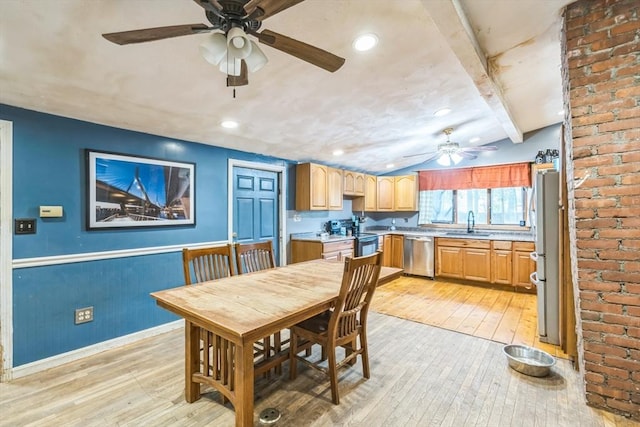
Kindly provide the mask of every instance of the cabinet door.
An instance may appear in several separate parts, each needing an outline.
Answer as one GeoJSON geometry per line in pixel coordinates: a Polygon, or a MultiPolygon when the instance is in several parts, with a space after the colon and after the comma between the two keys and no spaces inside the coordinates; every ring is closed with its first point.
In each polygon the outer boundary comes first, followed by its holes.
{"type": "Polygon", "coordinates": [[[342,170],[333,168],[327,167],[328,185],[327,193],[328,207],[329,210],[342,210],[343,206],[343,177],[342,170]]]}
{"type": "Polygon", "coordinates": [[[491,260],[490,254],[491,254],[489,249],[466,248],[463,253],[464,259],[463,263],[464,279],[485,282],[490,282],[491,260]]]}
{"type": "Polygon", "coordinates": [[[391,266],[398,268],[404,268],[404,237],[401,235],[392,235],[391,238],[392,253],[391,266]]]}
{"type": "Polygon", "coordinates": [[[344,178],[344,183],[343,194],[346,195],[354,195],[355,191],[355,172],[345,170],[343,174],[344,178]]]}
{"type": "Polygon", "coordinates": [[[383,266],[391,267],[392,265],[392,254],[393,250],[392,243],[392,236],[390,235],[384,235],[383,240],[383,260],[382,262],[383,266]]]}
{"type": "Polygon", "coordinates": [[[499,284],[512,284],[512,250],[494,250],[491,255],[492,260],[491,271],[491,282],[499,284]]]}
{"type": "Polygon", "coordinates": [[[417,194],[416,175],[407,175],[405,176],[398,176],[394,177],[395,192],[394,199],[394,210],[399,211],[417,211],[417,194]]]}
{"type": "Polygon", "coordinates": [[[517,287],[531,288],[534,286],[530,280],[530,274],[537,269],[535,263],[530,257],[530,252],[514,251],[513,254],[513,285],[517,287]]]}
{"type": "Polygon", "coordinates": [[[463,262],[462,253],[464,249],[456,247],[437,246],[437,260],[436,264],[437,268],[436,275],[438,276],[456,278],[463,278],[463,262]]]}
{"type": "Polygon", "coordinates": [[[357,196],[364,196],[365,194],[365,175],[362,173],[354,173],[354,195],[357,196]]]}
{"type": "Polygon", "coordinates": [[[395,182],[394,177],[385,176],[383,177],[377,177],[377,211],[393,211],[394,207],[394,194],[395,182]]]}
{"type": "Polygon", "coordinates": [[[352,209],[355,212],[362,211],[366,211],[371,212],[377,210],[377,177],[370,175],[363,175],[364,197],[359,197],[353,200],[352,209]]]}
{"type": "Polygon", "coordinates": [[[328,183],[327,167],[320,165],[309,163],[296,165],[296,191],[295,202],[296,210],[328,210],[328,205],[327,183],[328,183]]]}
{"type": "Polygon", "coordinates": [[[327,252],[322,254],[322,259],[328,260],[331,261],[339,261],[341,252],[340,251],[336,251],[334,252],[327,252]]]}

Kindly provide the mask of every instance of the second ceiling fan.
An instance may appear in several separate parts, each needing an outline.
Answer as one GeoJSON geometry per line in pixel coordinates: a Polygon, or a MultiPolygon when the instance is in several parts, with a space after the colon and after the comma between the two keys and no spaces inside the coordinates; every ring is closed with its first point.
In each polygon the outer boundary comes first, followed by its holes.
{"type": "Polygon", "coordinates": [[[187,35],[205,33],[221,30],[212,35],[200,48],[207,61],[220,67],[221,71],[227,74],[227,86],[240,86],[248,84],[248,71],[257,71],[267,62],[267,58],[247,35],[253,36],[261,43],[296,57],[302,60],[331,72],[338,70],[346,60],[324,50],[266,29],[258,33],[263,20],[305,0],[193,0],[205,10],[206,17],[211,26],[199,23],[151,28],[103,34],[104,38],[114,43],[122,45],[147,42],[187,35]]]}
{"type": "Polygon", "coordinates": [[[460,147],[459,143],[450,141],[450,136],[453,131],[453,128],[446,128],[443,132],[447,137],[447,141],[438,145],[436,150],[438,151],[421,153],[404,157],[411,157],[427,155],[430,156],[423,162],[427,162],[436,158],[438,163],[443,166],[448,166],[457,164],[464,158],[471,160],[477,158],[476,152],[485,151],[496,151],[498,147],[494,146],[462,147],[460,147]]]}

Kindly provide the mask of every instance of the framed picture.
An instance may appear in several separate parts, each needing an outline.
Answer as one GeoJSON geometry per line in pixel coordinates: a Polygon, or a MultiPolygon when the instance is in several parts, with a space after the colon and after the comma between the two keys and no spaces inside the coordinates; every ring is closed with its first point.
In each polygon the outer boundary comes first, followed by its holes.
{"type": "Polygon", "coordinates": [[[195,225],[195,210],[194,188],[195,163],[181,163],[157,159],[131,156],[119,154],[86,150],[88,199],[87,204],[87,230],[117,228],[195,225]]]}

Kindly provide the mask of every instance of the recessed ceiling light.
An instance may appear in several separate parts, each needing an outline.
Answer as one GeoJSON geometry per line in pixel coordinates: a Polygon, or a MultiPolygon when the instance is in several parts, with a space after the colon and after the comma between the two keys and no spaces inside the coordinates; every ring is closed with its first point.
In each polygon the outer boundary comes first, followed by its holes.
{"type": "Polygon", "coordinates": [[[444,116],[450,113],[451,113],[452,110],[449,108],[443,108],[441,109],[440,109],[435,112],[434,111],[434,116],[439,117],[444,116]]]}
{"type": "Polygon", "coordinates": [[[337,149],[338,150],[334,150],[333,153],[334,156],[340,156],[344,154],[344,151],[343,150],[337,149]]]}
{"type": "Polygon", "coordinates": [[[223,128],[232,129],[236,128],[239,126],[238,122],[237,122],[233,120],[225,120],[220,123],[220,124],[223,128]]]}
{"type": "Polygon", "coordinates": [[[392,168],[396,165],[392,164],[387,164],[386,167],[388,169],[392,168]]]}
{"type": "Polygon", "coordinates": [[[470,143],[474,143],[480,141],[480,138],[478,137],[474,137],[469,140],[470,143]]]}
{"type": "Polygon", "coordinates": [[[358,51],[367,51],[371,49],[376,46],[378,42],[378,37],[374,34],[370,33],[366,34],[360,36],[356,38],[353,44],[354,49],[358,51]]]}

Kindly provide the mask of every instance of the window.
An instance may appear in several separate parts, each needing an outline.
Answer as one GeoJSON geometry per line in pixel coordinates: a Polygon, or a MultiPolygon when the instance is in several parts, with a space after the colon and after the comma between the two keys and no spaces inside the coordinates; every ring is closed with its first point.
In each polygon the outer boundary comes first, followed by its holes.
{"type": "Polygon", "coordinates": [[[473,211],[476,225],[519,225],[525,218],[527,188],[523,187],[508,187],[506,188],[458,190],[436,190],[420,191],[419,196],[419,224],[467,224],[468,211],[473,211]]]}

